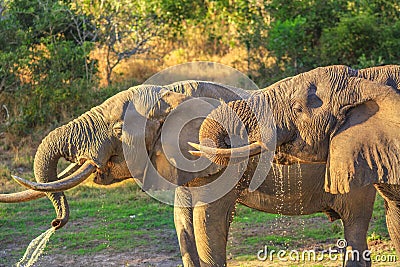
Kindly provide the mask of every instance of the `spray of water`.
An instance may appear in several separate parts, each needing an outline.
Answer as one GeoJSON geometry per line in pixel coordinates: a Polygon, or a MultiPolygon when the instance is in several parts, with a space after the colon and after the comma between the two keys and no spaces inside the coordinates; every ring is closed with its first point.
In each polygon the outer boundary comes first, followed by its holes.
{"type": "MultiPolygon", "coordinates": [[[[300,210],[299,214],[304,215],[303,195],[303,187],[302,189],[303,183],[303,179],[302,174],[301,165],[298,161],[297,166],[297,175],[296,175],[298,180],[297,183],[298,189],[300,194],[300,198],[299,205],[300,210]]],[[[302,234],[300,240],[303,241],[305,237],[304,233],[305,231],[305,219],[301,216],[300,218],[301,232],[302,234]]]]}
{"type": "MultiPolygon", "coordinates": [[[[304,238],[305,220],[302,216],[298,217],[283,216],[285,208],[294,210],[297,215],[304,215],[303,190],[303,180],[301,166],[299,162],[294,168],[289,166],[275,165],[272,166],[272,171],[274,175],[274,183],[276,202],[276,210],[277,216],[274,223],[274,230],[278,229],[282,237],[286,237],[288,233],[287,229],[294,223],[300,222],[300,230],[302,234],[300,238],[303,240],[304,238]],[[286,208],[285,205],[291,205],[286,208]]],[[[284,247],[287,248],[291,245],[288,242],[284,242],[284,247]]],[[[271,240],[271,245],[274,245],[271,240]]]]}
{"type": "MultiPolygon", "coordinates": [[[[272,165],[272,169],[274,176],[274,180],[275,196],[277,201],[276,206],[276,211],[277,215],[274,222],[274,230],[278,229],[281,236],[285,237],[287,234],[286,227],[288,222],[286,216],[283,216],[283,214],[287,189],[284,183],[286,178],[285,177],[285,170],[283,165],[272,165]]],[[[279,244],[287,248],[288,246],[287,241],[283,244],[279,244]]],[[[274,242],[270,241],[271,245],[275,246],[274,242]]]]}
{"type": "Polygon", "coordinates": [[[55,228],[52,227],[30,242],[30,243],[24,255],[16,265],[16,267],[28,267],[33,266],[33,265],[38,259],[42,254],[50,238],[55,232],[55,228]]]}

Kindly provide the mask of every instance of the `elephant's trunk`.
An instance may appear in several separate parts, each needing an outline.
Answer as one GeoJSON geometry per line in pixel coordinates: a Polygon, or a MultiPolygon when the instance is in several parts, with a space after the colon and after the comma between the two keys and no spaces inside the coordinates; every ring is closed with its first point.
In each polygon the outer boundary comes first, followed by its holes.
{"type": "MultiPolygon", "coordinates": [[[[66,142],[61,142],[60,138],[65,135],[65,128],[69,126],[67,125],[56,129],[45,138],[39,146],[34,159],[34,174],[37,181],[44,183],[51,182],[57,180],[57,164],[59,159],[65,155],[63,152],[63,146],[66,142]]],[[[69,218],[69,205],[63,192],[57,192],[55,193],[46,193],[47,196],[52,202],[56,212],[56,219],[53,220],[51,224],[54,228],[58,229],[65,225],[69,218]]]]}
{"type": "MultiPolygon", "coordinates": [[[[96,129],[94,124],[99,125],[90,115],[84,114],[83,116],[67,124],[56,129],[43,139],[37,150],[34,161],[34,172],[36,180],[40,183],[47,183],[57,181],[57,166],[58,160],[62,157],[70,161],[81,164],[85,161],[88,161],[72,174],[68,177],[73,180],[81,182],[88,177],[96,168],[94,162],[99,162],[99,158],[94,156],[99,154],[99,147],[103,146],[94,136],[90,129],[96,129]],[[94,125],[88,125],[90,123],[94,125]],[[88,152],[90,149],[91,153],[88,152]],[[91,164],[86,163],[91,162],[91,164]]],[[[67,200],[63,192],[55,192],[60,190],[46,191],[47,197],[51,200],[55,209],[57,217],[52,223],[52,226],[58,229],[67,223],[69,216],[69,208],[67,200]]],[[[106,153],[100,153],[102,156],[107,157],[106,153]]],[[[100,128],[97,135],[100,135],[100,128]]]]}
{"type": "MultiPolygon", "coordinates": [[[[249,156],[253,156],[258,154],[265,150],[273,150],[275,147],[269,147],[270,141],[273,135],[271,132],[275,125],[271,124],[271,118],[267,118],[265,110],[263,110],[264,114],[257,112],[261,104],[259,96],[248,100],[238,100],[227,104],[223,104],[212,112],[209,115],[204,121],[200,129],[199,137],[200,145],[191,145],[200,150],[201,154],[207,157],[214,162],[220,165],[226,166],[230,161],[236,162],[245,160],[249,156]]],[[[196,151],[192,153],[196,156],[196,151]]]]}

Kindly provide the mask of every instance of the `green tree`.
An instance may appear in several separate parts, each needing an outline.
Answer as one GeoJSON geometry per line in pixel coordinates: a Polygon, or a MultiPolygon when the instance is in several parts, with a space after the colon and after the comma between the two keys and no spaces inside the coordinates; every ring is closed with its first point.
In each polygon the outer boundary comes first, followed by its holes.
{"type": "Polygon", "coordinates": [[[400,12],[393,12],[393,4],[386,1],[374,1],[368,5],[366,1],[361,1],[356,4],[350,6],[350,10],[341,17],[340,21],[336,26],[324,29],[321,39],[321,56],[323,64],[344,64],[361,68],[383,64],[398,64],[400,61],[400,24],[398,20],[400,12]]]}
{"type": "MultiPolygon", "coordinates": [[[[378,24],[377,18],[368,14],[359,14],[361,15],[353,16],[343,17],[336,27],[330,28],[324,30],[323,37],[321,41],[322,55],[323,62],[327,64],[339,64],[352,65],[356,64],[358,59],[363,55],[372,55],[376,52],[382,41],[380,37],[381,35],[380,28],[378,24]]],[[[375,54],[376,59],[382,55],[375,54]]]]}
{"type": "Polygon", "coordinates": [[[282,64],[282,66],[289,74],[293,73],[298,74],[305,64],[304,62],[307,58],[307,50],[310,46],[311,38],[307,33],[306,28],[307,20],[300,16],[299,16],[292,20],[286,20],[282,22],[278,20],[273,23],[270,28],[267,48],[277,57],[277,62],[282,64]]]}
{"type": "Polygon", "coordinates": [[[268,49],[276,56],[280,69],[284,71],[284,76],[293,75],[321,65],[321,46],[320,48],[321,37],[324,29],[335,26],[344,12],[347,10],[347,1],[339,0],[340,1],[330,0],[313,1],[287,0],[272,0],[268,7],[272,20],[267,43],[268,49]]]}
{"type": "Polygon", "coordinates": [[[144,54],[148,53],[153,49],[152,41],[163,33],[164,25],[163,21],[160,17],[154,10],[154,1],[148,1],[138,0],[132,1],[124,0],[120,1],[110,0],[96,0],[84,2],[82,6],[75,3],[74,9],[79,10],[87,16],[91,18],[91,23],[96,27],[90,31],[95,37],[96,44],[106,51],[106,79],[109,86],[112,82],[112,75],[115,67],[123,61],[135,55],[144,54]]]}
{"type": "Polygon", "coordinates": [[[96,71],[95,63],[89,59],[89,54],[93,46],[93,42],[82,39],[80,43],[76,38],[85,26],[81,23],[76,24],[72,21],[80,21],[83,17],[70,10],[70,3],[55,1],[40,1],[14,0],[6,3],[0,22],[0,32],[3,36],[0,48],[0,81],[2,90],[1,101],[12,107],[10,130],[17,133],[28,132],[34,127],[46,123],[58,123],[75,115],[73,111],[80,112],[79,106],[84,103],[83,99],[88,96],[87,90],[91,89],[95,81],[92,74],[96,71]]]}

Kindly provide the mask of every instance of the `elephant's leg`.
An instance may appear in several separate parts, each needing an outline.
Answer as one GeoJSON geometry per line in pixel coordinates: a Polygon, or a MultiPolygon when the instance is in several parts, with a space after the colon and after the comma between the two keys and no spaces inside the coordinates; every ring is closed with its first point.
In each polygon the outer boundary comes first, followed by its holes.
{"type": "Polygon", "coordinates": [[[386,217],[386,221],[389,234],[392,241],[395,247],[397,254],[400,255],[400,202],[396,201],[386,201],[385,199],[386,217]]]}
{"type": "Polygon", "coordinates": [[[398,185],[378,184],[374,184],[377,190],[385,200],[386,217],[386,221],[389,234],[398,254],[400,255],[400,186],[398,185]]]}
{"type": "Polygon", "coordinates": [[[179,243],[182,259],[184,266],[188,267],[196,266],[194,267],[200,266],[200,264],[196,246],[193,225],[193,208],[191,207],[192,203],[192,197],[189,189],[185,187],[178,187],[175,192],[174,215],[174,221],[179,243]]]}
{"type": "Polygon", "coordinates": [[[234,215],[237,196],[236,190],[233,190],[221,198],[209,204],[206,204],[200,201],[195,204],[194,211],[194,224],[196,243],[201,266],[226,266],[226,249],[229,227],[234,215]]]}
{"type": "Polygon", "coordinates": [[[347,256],[346,267],[355,266],[371,266],[371,262],[369,258],[367,240],[366,240],[369,223],[372,216],[374,202],[375,200],[376,191],[372,185],[369,185],[361,188],[355,188],[346,194],[336,196],[336,201],[339,207],[337,211],[342,219],[345,238],[347,242],[347,250],[346,252],[347,256]]]}

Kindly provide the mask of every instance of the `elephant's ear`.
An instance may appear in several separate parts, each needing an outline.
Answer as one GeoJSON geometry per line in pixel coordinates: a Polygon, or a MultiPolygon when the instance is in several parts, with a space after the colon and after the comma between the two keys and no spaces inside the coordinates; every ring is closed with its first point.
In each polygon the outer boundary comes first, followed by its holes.
{"type": "Polygon", "coordinates": [[[328,159],[326,171],[325,190],[333,194],[349,192],[352,186],[361,186],[373,183],[400,184],[400,117],[398,109],[400,103],[398,94],[394,93],[390,97],[386,97],[377,101],[371,99],[356,106],[347,112],[346,117],[346,121],[334,135],[331,139],[328,159]]]}

